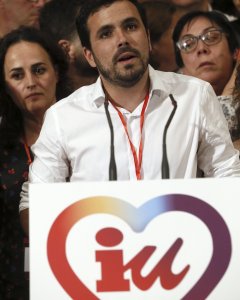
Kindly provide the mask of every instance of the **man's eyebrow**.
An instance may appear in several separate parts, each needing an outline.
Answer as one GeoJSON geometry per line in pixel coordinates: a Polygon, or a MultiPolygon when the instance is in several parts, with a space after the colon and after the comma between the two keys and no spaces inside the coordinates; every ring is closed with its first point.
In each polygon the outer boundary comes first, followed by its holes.
{"type": "Polygon", "coordinates": [[[96,35],[98,36],[103,32],[107,30],[111,30],[115,27],[114,26],[109,24],[110,25],[105,25],[99,28],[97,31],[96,35]]]}
{"type": "Polygon", "coordinates": [[[138,21],[140,20],[134,17],[130,17],[125,19],[124,19],[122,23],[123,24],[125,24],[130,22],[141,23],[138,21]]]}
{"type": "MultiPolygon", "coordinates": [[[[104,25],[98,29],[97,33],[96,34],[97,36],[101,34],[103,31],[108,30],[112,30],[114,27],[114,25],[110,24],[106,25],[104,25]]],[[[125,19],[120,23],[123,25],[125,25],[131,22],[137,23],[141,23],[140,22],[137,18],[134,17],[130,17],[125,19]]]]}

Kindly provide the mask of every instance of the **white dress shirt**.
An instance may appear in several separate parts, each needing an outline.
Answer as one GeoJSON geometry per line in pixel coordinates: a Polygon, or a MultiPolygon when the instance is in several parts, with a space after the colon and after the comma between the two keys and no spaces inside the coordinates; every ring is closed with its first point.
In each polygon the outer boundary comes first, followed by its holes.
{"type": "MultiPolygon", "coordinates": [[[[143,152],[141,172],[142,179],[161,179],[162,148],[164,128],[173,108],[169,95],[171,92],[177,103],[177,109],[167,133],[167,151],[170,173],[170,178],[194,178],[199,167],[204,173],[205,177],[215,177],[240,176],[240,170],[239,153],[233,147],[221,106],[212,88],[208,83],[192,77],[171,73],[156,71],[149,67],[150,83],[150,98],[145,113],[145,120],[143,128],[143,152]]],[[[37,141],[32,147],[35,157],[29,172],[29,183],[38,183],[64,182],[68,177],[70,181],[104,181],[109,180],[110,140],[110,132],[104,108],[105,96],[99,78],[96,83],[89,86],[82,87],[66,98],[53,105],[47,112],[40,136],[37,141]]],[[[118,180],[136,180],[135,166],[133,156],[128,139],[121,121],[115,108],[109,103],[109,110],[113,124],[115,153],[118,180]]],[[[120,109],[126,120],[128,132],[137,152],[139,147],[140,135],[140,116],[143,102],[131,113],[121,108],[120,109]]]]}

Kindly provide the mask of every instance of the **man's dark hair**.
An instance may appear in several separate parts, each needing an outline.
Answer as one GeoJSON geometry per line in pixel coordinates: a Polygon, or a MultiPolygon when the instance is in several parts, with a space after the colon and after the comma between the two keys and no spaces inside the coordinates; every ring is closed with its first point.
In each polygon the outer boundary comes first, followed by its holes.
{"type": "Polygon", "coordinates": [[[85,47],[89,49],[91,49],[90,37],[89,30],[87,24],[89,17],[98,11],[103,7],[105,6],[109,6],[115,2],[120,1],[128,1],[132,3],[137,9],[139,13],[146,30],[147,30],[147,20],[144,8],[143,7],[137,0],[88,0],[82,7],[77,17],[76,21],[76,25],[79,36],[83,47],[85,47]]]}
{"type": "Polygon", "coordinates": [[[226,35],[229,47],[231,53],[235,53],[234,52],[238,47],[239,46],[237,40],[236,35],[233,28],[228,20],[222,13],[215,11],[210,11],[206,12],[200,11],[195,11],[186,14],[181,17],[178,21],[174,29],[173,33],[172,38],[174,42],[175,56],[176,62],[177,64],[180,68],[184,66],[182,59],[180,50],[177,46],[176,44],[179,40],[181,34],[185,25],[190,23],[193,20],[199,17],[203,17],[207,19],[212,23],[214,23],[221,28],[226,35]]]}
{"type": "Polygon", "coordinates": [[[74,38],[77,33],[76,24],[75,19],[78,14],[81,7],[87,0],[52,0],[45,4],[41,10],[39,20],[41,32],[42,31],[46,33],[53,39],[57,42],[62,39],[71,40],[74,38]]]}
{"type": "Polygon", "coordinates": [[[59,100],[69,95],[73,90],[70,82],[67,76],[68,66],[67,58],[61,47],[42,32],[35,28],[23,26],[5,35],[0,42],[0,114],[2,118],[0,124],[0,144],[4,143],[10,145],[17,141],[23,132],[23,120],[21,111],[13,101],[7,91],[4,69],[5,58],[7,52],[10,47],[24,41],[31,43],[35,43],[41,46],[47,53],[52,63],[58,74],[58,81],[56,87],[56,99],[59,100]]]}

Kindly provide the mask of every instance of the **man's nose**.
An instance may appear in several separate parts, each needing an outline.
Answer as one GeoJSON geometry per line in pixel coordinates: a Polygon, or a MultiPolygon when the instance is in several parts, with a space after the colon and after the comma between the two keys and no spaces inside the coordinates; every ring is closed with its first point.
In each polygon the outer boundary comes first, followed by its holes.
{"type": "Polygon", "coordinates": [[[124,45],[128,44],[127,34],[123,31],[125,30],[119,29],[118,29],[116,33],[117,37],[118,47],[120,47],[124,45]]]}

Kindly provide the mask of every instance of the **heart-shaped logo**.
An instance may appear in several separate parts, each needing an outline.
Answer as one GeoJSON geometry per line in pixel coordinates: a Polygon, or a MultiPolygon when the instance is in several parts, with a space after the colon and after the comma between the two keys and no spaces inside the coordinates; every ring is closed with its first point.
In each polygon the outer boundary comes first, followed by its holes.
{"type": "Polygon", "coordinates": [[[211,206],[207,203],[195,197],[179,194],[172,194],[155,197],[149,200],[140,207],[136,208],[130,204],[120,199],[100,196],[87,198],[77,201],[65,209],[55,220],[49,232],[47,246],[47,251],[49,263],[54,274],[60,284],[72,299],[96,300],[99,299],[76,275],[73,271],[66,256],[66,240],[69,233],[73,226],[82,219],[91,215],[102,214],[108,214],[122,219],[136,232],[142,232],[153,219],[164,213],[175,211],[184,212],[191,214],[200,219],[207,227],[211,234],[213,245],[213,251],[211,259],[206,269],[200,278],[182,299],[185,300],[204,300],[211,293],[223,276],[229,264],[232,250],[230,233],[224,220],[218,212],[211,206]]]}

